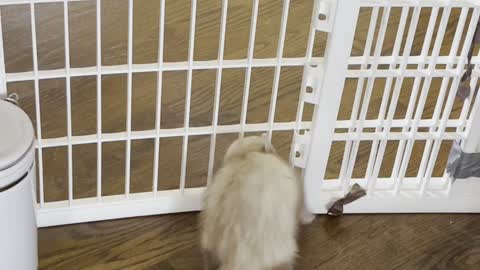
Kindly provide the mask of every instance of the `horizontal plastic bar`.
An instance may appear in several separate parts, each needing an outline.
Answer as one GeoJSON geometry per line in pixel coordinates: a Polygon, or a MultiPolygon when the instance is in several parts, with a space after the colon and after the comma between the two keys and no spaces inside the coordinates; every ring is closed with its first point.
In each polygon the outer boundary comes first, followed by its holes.
{"type": "MultiPolygon", "coordinates": [[[[433,58],[430,56],[422,57],[424,56],[409,56],[403,59],[403,57],[385,56],[379,56],[376,61],[370,57],[359,56],[349,57],[348,65],[353,65],[370,64],[375,61],[378,65],[393,64],[428,64],[433,58]]],[[[457,64],[464,60],[459,56],[439,56],[435,58],[435,62],[437,65],[446,64],[457,64]]],[[[480,56],[473,56],[471,62],[473,64],[480,64],[480,56]]],[[[314,63],[318,61],[321,63],[324,59],[320,57],[313,58],[314,63]]],[[[378,66],[377,69],[381,69],[378,66]]]]}
{"type": "MultiPolygon", "coordinates": [[[[91,67],[70,68],[71,77],[93,76],[98,74],[96,65],[91,67]]],[[[128,65],[117,65],[113,66],[101,66],[101,75],[128,74],[128,65]]],[[[6,81],[9,82],[33,80],[35,77],[33,72],[27,71],[28,72],[10,73],[6,73],[6,81]]],[[[159,67],[158,63],[150,63],[146,64],[132,64],[132,73],[159,72],[159,67]]],[[[218,69],[220,66],[218,60],[212,60],[210,61],[194,61],[192,65],[192,70],[218,69]]],[[[162,71],[185,71],[189,69],[189,63],[185,61],[186,62],[164,62],[163,64],[162,71]]],[[[65,78],[65,73],[64,69],[57,69],[53,70],[39,70],[39,79],[65,78]]],[[[222,64],[222,68],[246,68],[248,65],[248,59],[242,59],[240,60],[224,60],[222,64]]],[[[278,64],[276,58],[268,58],[266,59],[254,59],[252,62],[252,67],[274,67],[278,64]]],[[[302,66],[306,63],[304,58],[283,58],[281,64],[283,66],[302,66]]]]}
{"type": "MultiPolygon", "coordinates": [[[[396,178],[392,177],[377,177],[375,184],[372,188],[372,193],[371,195],[383,197],[390,197],[394,195],[396,178]]],[[[420,189],[421,179],[417,177],[404,177],[405,182],[403,182],[400,189],[407,192],[412,191],[414,192],[411,197],[417,197],[422,194],[420,194],[420,189]]],[[[322,183],[321,189],[324,191],[330,191],[334,192],[338,191],[342,191],[343,188],[342,183],[342,179],[325,179],[322,183]]],[[[449,181],[447,177],[433,177],[434,181],[429,184],[428,189],[432,191],[447,191],[447,185],[448,181],[449,181]]],[[[367,188],[368,182],[368,178],[353,178],[350,180],[352,185],[356,183],[363,187],[367,188]]]]}
{"type": "MultiPolygon", "coordinates": [[[[409,123],[412,120],[402,119],[394,119],[389,127],[393,128],[397,128],[410,127],[409,123]]],[[[378,118],[373,120],[365,120],[363,124],[363,128],[370,128],[383,127],[384,124],[378,118]]],[[[336,124],[335,128],[355,128],[355,122],[351,120],[339,120],[336,124]]],[[[432,119],[421,119],[419,123],[419,128],[434,127],[437,123],[432,119]]],[[[456,127],[460,126],[462,122],[458,119],[450,119],[447,123],[447,127],[456,127]]]]}
{"type": "MultiPolygon", "coordinates": [[[[157,134],[157,130],[131,131],[130,140],[149,139],[156,138],[157,136],[161,138],[172,137],[181,137],[186,135],[190,136],[207,135],[211,135],[213,132],[213,126],[205,126],[201,127],[189,127],[187,133],[185,128],[162,129],[161,128],[157,134]]],[[[71,144],[74,145],[96,143],[98,142],[98,138],[96,134],[91,135],[75,136],[71,137],[71,144]]],[[[67,137],[60,137],[58,138],[42,139],[42,148],[64,146],[68,145],[67,137]]],[[[119,132],[117,133],[104,133],[101,137],[101,142],[106,142],[123,141],[127,140],[127,132],[119,132]]],[[[217,126],[215,134],[238,133],[242,130],[240,124],[230,125],[217,126]]],[[[247,124],[243,130],[246,132],[259,132],[266,131],[270,128],[268,123],[261,123],[257,124],[247,124]]],[[[275,131],[285,131],[292,130],[296,127],[296,122],[284,122],[280,123],[274,123],[272,130],[275,131]]],[[[310,128],[310,122],[303,122],[301,128],[306,129],[310,128]]]]}
{"type": "Polygon", "coordinates": [[[441,137],[435,132],[417,132],[413,134],[406,132],[390,132],[385,134],[381,132],[375,133],[374,132],[370,133],[366,132],[358,133],[351,132],[349,133],[335,133],[333,137],[333,141],[360,141],[383,140],[408,140],[410,139],[418,141],[419,140],[435,140],[433,139],[450,140],[465,139],[466,137],[463,133],[449,132],[445,132],[441,137]]]}
{"type": "MultiPolygon", "coordinates": [[[[9,5],[28,4],[32,3],[36,4],[47,3],[54,3],[65,2],[65,0],[1,0],[0,5],[1,6],[9,5]]],[[[66,0],[66,2],[75,2],[88,1],[90,0],[66,0]]]]}
{"type": "Polygon", "coordinates": [[[388,5],[392,7],[417,7],[415,6],[424,7],[474,7],[478,6],[478,2],[474,0],[361,0],[361,7],[382,7],[388,5]]]}
{"type": "MultiPolygon", "coordinates": [[[[480,179],[467,179],[463,181],[459,180],[455,182],[455,192],[448,194],[445,188],[438,190],[429,190],[423,195],[417,190],[401,190],[397,197],[390,192],[376,192],[379,196],[366,196],[350,204],[344,206],[344,213],[480,213],[480,207],[478,200],[478,191],[480,188],[480,179]],[[386,196],[380,196],[382,193],[386,196]]],[[[336,192],[322,188],[322,185],[331,181],[317,181],[313,182],[309,189],[314,191],[316,195],[311,198],[314,203],[312,203],[313,209],[309,209],[315,213],[326,213],[327,207],[331,205],[331,201],[344,196],[343,191],[340,189],[336,192]]],[[[432,178],[431,182],[444,182],[443,178],[432,178]]],[[[410,178],[404,178],[405,182],[409,182],[410,178]]],[[[378,182],[383,181],[379,178],[378,182]]]]}
{"type": "MultiPolygon", "coordinates": [[[[158,134],[156,130],[132,131],[130,138],[133,140],[159,138],[184,136],[186,132],[184,128],[174,128],[172,129],[160,129],[158,134]]],[[[381,139],[385,137],[379,133],[371,133],[365,132],[358,138],[352,133],[336,133],[334,140],[338,141],[353,140],[366,140],[381,139]]],[[[99,138],[96,133],[90,135],[72,136],[71,143],[73,145],[97,143],[99,138]]],[[[68,145],[67,137],[42,139],[42,148],[56,147],[68,145]]],[[[127,132],[119,132],[117,133],[103,133],[101,137],[101,142],[106,142],[123,141],[127,140],[127,132]]],[[[190,127],[188,130],[188,136],[211,135],[214,131],[214,126],[205,126],[203,127],[190,127]]],[[[241,132],[242,128],[240,123],[235,125],[227,125],[217,126],[216,133],[220,134],[241,132]]],[[[267,131],[269,127],[269,123],[259,123],[255,124],[246,124],[243,130],[246,132],[258,132],[267,131]]],[[[273,125],[273,131],[286,131],[296,129],[296,122],[280,122],[273,125]]],[[[392,132],[387,135],[387,139],[397,140],[410,139],[408,133],[392,132]]],[[[336,129],[353,127],[354,122],[350,120],[341,120],[336,123],[336,129]]],[[[408,122],[405,118],[398,120],[393,120],[391,128],[400,128],[405,127],[408,122]]],[[[429,128],[434,126],[435,122],[430,119],[421,119],[419,126],[421,128],[429,128]]],[[[375,128],[380,124],[380,120],[365,120],[364,129],[371,128],[375,128]]],[[[463,138],[463,133],[446,133],[442,138],[450,140],[454,139],[463,138]]],[[[416,139],[434,139],[436,135],[426,132],[417,134],[416,139]]],[[[460,122],[458,119],[448,120],[447,127],[455,128],[459,126],[460,122]]],[[[312,122],[301,122],[301,129],[309,129],[312,122]]]]}
{"type": "MultiPolygon", "coordinates": [[[[380,6],[380,7],[388,5],[392,7],[418,6],[425,7],[444,7],[448,6],[453,7],[472,7],[476,6],[475,0],[362,0],[360,4],[363,7],[369,7],[380,6]]],[[[64,0],[3,0],[0,2],[0,6],[5,5],[23,4],[36,3],[53,3],[64,2],[64,0]]],[[[87,1],[89,0],[67,0],[67,2],[74,2],[87,1]]]]}
{"type": "MultiPolygon", "coordinates": [[[[377,70],[373,72],[366,70],[349,69],[347,72],[347,78],[371,77],[393,77],[402,75],[399,70],[377,70]]],[[[439,69],[433,70],[430,74],[425,70],[419,70],[415,69],[405,71],[404,77],[421,77],[425,76],[440,77],[449,76],[447,77],[459,76],[458,69],[439,69]]],[[[35,75],[33,71],[26,71],[28,72],[6,73],[6,82],[29,81],[36,79],[35,75]]],[[[97,65],[92,67],[70,68],[70,77],[94,76],[98,75],[97,65]]],[[[102,75],[126,74],[129,72],[128,65],[116,65],[114,66],[102,66],[100,70],[102,75]]],[[[65,69],[57,69],[53,70],[39,70],[37,79],[44,79],[65,78],[65,69]]],[[[159,67],[158,63],[149,63],[147,64],[133,64],[132,69],[132,73],[159,72],[159,67]]],[[[218,60],[210,61],[194,61],[192,66],[193,70],[218,69],[220,66],[218,60]]],[[[188,70],[188,62],[163,62],[162,71],[181,71],[188,70]]],[[[222,68],[245,68],[249,66],[248,59],[240,59],[238,60],[224,60],[222,64],[222,68]]],[[[277,58],[268,58],[264,59],[253,59],[251,67],[275,67],[277,64],[277,58]]],[[[304,66],[306,63],[306,58],[283,58],[280,64],[284,67],[293,66],[304,66]]],[[[449,64],[455,64],[460,62],[461,58],[439,57],[436,65],[449,64]]],[[[407,64],[422,64],[428,61],[429,57],[424,58],[416,56],[407,58],[407,64]]],[[[378,58],[378,64],[396,64],[398,61],[393,62],[394,58],[390,56],[386,56],[378,58]]],[[[364,57],[350,57],[348,65],[359,65],[363,63],[364,57]]],[[[313,58],[312,63],[317,64],[323,63],[324,58],[313,58]]],[[[480,57],[474,57],[471,64],[480,64],[480,57]]],[[[474,75],[480,75],[480,71],[474,69],[474,75]]]]}
{"type": "MultiPolygon", "coordinates": [[[[346,76],[348,78],[369,78],[392,77],[402,77],[406,78],[427,77],[443,77],[441,78],[450,77],[455,77],[463,75],[463,69],[461,73],[456,69],[440,69],[432,70],[424,69],[406,70],[402,72],[399,70],[393,69],[391,70],[377,70],[373,71],[367,70],[348,70],[346,76]]],[[[477,70],[472,73],[475,75],[480,74],[477,70]]]]}
{"type": "MultiPolygon", "coordinates": [[[[158,138],[177,137],[184,136],[186,133],[184,128],[174,128],[170,129],[159,129],[158,138]]],[[[98,138],[97,134],[90,134],[92,135],[72,136],[72,145],[98,143],[98,138]]],[[[143,130],[141,131],[132,131],[130,138],[133,140],[152,139],[157,137],[157,130],[143,130]]],[[[42,139],[42,148],[64,146],[68,145],[66,136],[56,138],[42,139]]],[[[108,142],[123,141],[127,139],[127,132],[117,132],[115,133],[103,133],[101,137],[101,142],[108,142]]],[[[188,131],[188,136],[209,135],[213,134],[214,130],[213,126],[206,126],[202,127],[190,127],[188,131]]],[[[235,133],[242,131],[242,126],[238,124],[236,125],[225,125],[217,127],[216,134],[235,133]]],[[[259,123],[257,124],[247,124],[243,130],[246,132],[260,132],[268,130],[268,123],[259,123]]],[[[280,123],[275,123],[273,127],[273,131],[295,130],[295,122],[282,122],[280,123]]],[[[352,127],[354,122],[350,120],[337,121],[335,128],[339,129],[352,127]]],[[[392,128],[400,128],[405,127],[408,123],[407,119],[392,120],[392,128]]],[[[421,119],[419,126],[421,128],[429,128],[434,126],[435,122],[430,119],[421,119]]],[[[380,124],[380,120],[366,120],[363,129],[375,128],[380,124]]],[[[339,133],[335,140],[353,140],[354,136],[350,135],[344,135],[349,133],[339,133]]],[[[459,126],[460,122],[458,119],[448,120],[447,127],[455,128],[459,126]]],[[[309,129],[312,122],[302,122],[301,129],[309,129]]],[[[409,139],[404,135],[387,135],[399,139],[409,139]]],[[[430,135],[419,135],[423,138],[429,139],[434,138],[430,135]]],[[[455,135],[454,137],[463,138],[462,135],[455,135]]],[[[452,139],[451,135],[447,134],[447,138],[452,139]]],[[[378,134],[372,138],[380,138],[378,134]]],[[[364,133],[367,134],[375,134],[373,133],[364,133]]]]}
{"type": "Polygon", "coordinates": [[[71,224],[103,220],[108,220],[122,218],[181,212],[194,211],[200,210],[202,195],[206,188],[186,188],[182,196],[179,190],[170,190],[158,191],[154,196],[153,192],[137,193],[131,193],[127,199],[124,194],[107,196],[102,196],[102,201],[100,202],[94,197],[89,198],[75,199],[69,207],[68,201],[47,202],[43,208],[37,208],[37,221],[38,227],[45,227],[71,224]]]}
{"type": "MultiPolygon", "coordinates": [[[[201,211],[202,194],[206,188],[186,188],[183,195],[177,190],[158,191],[155,197],[154,192],[140,193],[133,193],[127,200],[124,195],[103,196],[103,202],[98,202],[95,197],[74,200],[70,207],[68,201],[52,202],[45,203],[44,207],[37,209],[37,222],[39,227],[44,227],[113,219],[153,215],[180,212],[201,211]]],[[[455,186],[456,191],[447,197],[444,191],[429,190],[422,196],[415,190],[410,191],[406,190],[401,192],[396,196],[390,193],[383,196],[381,191],[377,192],[378,196],[368,196],[345,206],[344,213],[443,213],[451,212],[456,213],[480,213],[480,207],[477,192],[480,188],[480,179],[472,179],[468,181],[456,181],[455,186]]],[[[342,191],[335,192],[330,190],[325,190],[321,187],[322,183],[336,182],[329,180],[327,181],[315,181],[317,187],[313,187],[317,196],[314,197],[316,208],[311,210],[319,214],[325,214],[332,200],[343,197],[342,191]]],[[[443,182],[442,178],[431,178],[432,185],[443,182]]],[[[409,182],[408,177],[405,182],[409,182]]],[[[378,182],[383,182],[380,178],[378,182]]]]}

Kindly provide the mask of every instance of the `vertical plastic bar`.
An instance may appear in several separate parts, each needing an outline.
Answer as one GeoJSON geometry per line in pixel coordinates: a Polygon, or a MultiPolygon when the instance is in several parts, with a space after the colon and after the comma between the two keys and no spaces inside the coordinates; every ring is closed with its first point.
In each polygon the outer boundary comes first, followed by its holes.
{"type": "MultiPolygon", "coordinates": [[[[389,65],[389,70],[394,70],[398,60],[401,44],[403,39],[404,33],[406,27],[406,23],[409,11],[409,7],[403,7],[401,13],[396,36],[395,39],[394,46],[392,52],[392,61],[389,65]]],[[[391,86],[393,82],[393,77],[386,77],[386,83],[384,89],[384,94],[382,98],[381,105],[379,111],[379,117],[380,123],[378,127],[377,125],[376,132],[381,131],[385,118],[385,114],[387,113],[388,100],[390,96],[391,90],[391,86]]],[[[397,104],[390,103],[391,105],[396,106],[397,104]]]]}
{"type": "Polygon", "coordinates": [[[30,15],[31,25],[32,47],[33,65],[34,79],[35,103],[36,123],[37,151],[38,164],[37,164],[39,180],[39,186],[40,208],[44,207],[44,191],[43,168],[42,134],[41,127],[41,121],[40,98],[39,88],[38,69],[38,60],[37,41],[35,11],[35,4],[30,2],[30,15]]]}
{"type": "MultiPolygon", "coordinates": [[[[451,62],[446,65],[446,69],[451,69],[453,65],[453,62],[457,55],[457,53],[461,40],[468,13],[468,8],[462,8],[458,21],[450,51],[449,53],[450,61],[451,62]]],[[[430,132],[433,132],[438,124],[441,111],[443,104],[444,98],[446,94],[446,90],[450,79],[449,77],[443,77],[440,89],[441,89],[435,106],[434,111],[432,118],[434,121],[434,125],[430,128],[430,132]]]]}
{"type": "MultiPolygon", "coordinates": [[[[441,84],[439,93],[432,118],[434,122],[433,126],[429,127],[429,132],[433,133],[437,127],[442,109],[443,103],[445,98],[447,87],[450,81],[450,77],[444,77],[441,84]]],[[[463,8],[460,15],[457,25],[455,33],[449,55],[453,60],[456,56],[463,32],[464,27],[465,23],[468,13],[468,8],[463,8]]],[[[427,140],[426,143],[423,154],[418,175],[418,179],[419,179],[421,183],[425,181],[424,177],[430,177],[424,175],[427,165],[428,160],[430,156],[432,145],[434,140],[427,140]]],[[[446,64],[446,69],[452,69],[452,63],[446,64]]]]}
{"type": "MultiPolygon", "coordinates": [[[[396,65],[405,29],[407,18],[409,11],[409,7],[403,7],[402,10],[399,22],[396,36],[392,53],[392,61],[389,65],[389,70],[393,70],[396,65]]],[[[366,175],[368,190],[371,191],[374,186],[374,184],[376,177],[372,176],[372,170],[374,169],[374,165],[379,164],[381,165],[383,160],[384,155],[377,155],[377,152],[379,145],[380,140],[376,139],[372,141],[372,146],[370,151],[370,155],[367,166],[366,175]]],[[[384,91],[378,115],[379,123],[375,129],[376,134],[384,129],[385,129],[384,124],[385,116],[390,96],[393,81],[393,77],[388,77],[385,84],[384,91]]],[[[395,110],[397,103],[392,101],[389,107],[389,111],[391,109],[395,110]]],[[[381,144],[386,143],[386,140],[381,140],[381,144]]]]}
{"type": "MultiPolygon", "coordinates": [[[[452,82],[447,100],[438,131],[438,139],[435,140],[425,174],[425,177],[421,178],[421,182],[420,193],[423,195],[428,187],[431,177],[435,165],[442,140],[449,117],[454,104],[456,91],[458,88],[460,82],[461,76],[457,75],[452,82]]],[[[461,70],[463,71],[469,49],[470,44],[471,44],[479,17],[479,13],[480,9],[476,8],[473,12],[463,46],[461,54],[461,60],[456,70],[461,70]]],[[[418,175],[420,177],[423,175],[418,175]]]]}
{"type": "MultiPolygon", "coordinates": [[[[372,73],[376,73],[379,58],[381,53],[385,36],[391,9],[389,5],[383,10],[379,33],[377,37],[371,68],[372,73]]],[[[363,130],[363,126],[366,118],[371,97],[373,91],[373,87],[375,78],[370,77],[367,79],[367,83],[359,117],[356,127],[356,134],[359,135],[363,130]]],[[[346,182],[347,184],[343,186],[345,192],[345,188],[349,186],[349,183],[348,183],[352,176],[355,163],[359,146],[359,141],[354,141],[351,151],[347,169],[346,182]]]]}
{"type": "Polygon", "coordinates": [[[8,97],[7,96],[7,84],[5,78],[6,71],[5,70],[4,46],[3,41],[3,35],[1,9],[0,11],[0,99],[8,97]]]}
{"type": "Polygon", "coordinates": [[[183,138],[182,155],[181,165],[180,186],[180,190],[182,194],[184,193],[186,176],[186,171],[188,148],[189,131],[190,111],[191,93],[192,83],[193,61],[194,54],[195,34],[196,14],[197,4],[197,0],[191,0],[191,14],[189,39],[188,62],[187,83],[185,101],[185,107],[184,124],[185,134],[183,138]]]}
{"type": "MultiPolygon", "coordinates": [[[[405,151],[403,154],[402,163],[400,169],[399,178],[397,184],[394,188],[394,191],[396,195],[398,194],[410,161],[411,154],[415,140],[413,139],[418,130],[418,126],[422,116],[430,88],[432,78],[430,75],[435,67],[437,58],[439,54],[448,20],[450,9],[446,9],[443,13],[437,33],[433,50],[430,59],[421,91],[416,110],[414,120],[410,128],[410,133],[411,137],[407,141],[407,145],[405,151]]],[[[415,78],[412,92],[416,92],[415,93],[410,100],[407,110],[407,116],[409,120],[411,119],[411,114],[415,105],[415,98],[419,88],[421,76],[415,78]]],[[[438,12],[438,7],[433,8],[429,24],[426,35],[430,40],[432,34],[438,12]]],[[[426,50],[422,50],[422,56],[425,60],[428,54],[428,47],[426,50]]],[[[407,126],[410,126],[410,121],[407,126]]],[[[402,144],[398,147],[402,146],[402,144]]]]}
{"type": "Polygon", "coordinates": [[[96,52],[97,76],[96,81],[97,79],[97,109],[96,107],[97,113],[97,201],[101,202],[102,198],[102,77],[101,73],[102,69],[102,59],[101,26],[101,0],[97,0],[96,5],[96,52]]]}
{"type": "Polygon", "coordinates": [[[222,8],[221,25],[219,41],[218,59],[219,65],[216,75],[215,95],[214,100],[214,108],[212,118],[212,124],[213,130],[211,135],[210,146],[209,159],[207,177],[207,184],[210,183],[213,176],[213,171],[215,156],[216,140],[218,120],[219,108],[221,91],[222,75],[224,53],[225,39],[226,26],[228,7],[228,0],[223,0],[222,8]]]}
{"type": "MultiPolygon", "coordinates": [[[[401,140],[397,149],[397,153],[394,164],[392,172],[392,176],[395,180],[394,189],[394,194],[398,194],[400,190],[407,167],[404,157],[406,144],[406,140],[401,140]]],[[[412,89],[411,95],[405,116],[405,118],[407,121],[406,125],[402,128],[402,132],[407,132],[410,128],[417,98],[420,87],[421,77],[417,76],[416,75],[412,89]]],[[[438,13],[438,8],[434,7],[431,12],[421,52],[421,56],[425,59],[428,53],[432,39],[433,34],[438,13]]],[[[417,70],[422,70],[426,64],[422,63],[418,65],[417,70]]],[[[404,57],[408,57],[406,53],[404,57]]],[[[423,108],[420,109],[423,111],[423,108]]]]}
{"type": "Polygon", "coordinates": [[[241,128],[240,137],[244,137],[244,131],[246,123],[246,119],[248,107],[248,103],[250,87],[251,76],[254,51],[255,40],[257,20],[258,14],[259,0],[254,0],[252,11],[250,31],[249,40],[247,62],[247,67],[245,77],[244,86],[244,90],[242,102],[241,117],[241,128]]]}
{"type": "Polygon", "coordinates": [[[286,31],[288,19],[290,0],[284,0],[283,7],[282,15],[280,32],[279,39],[277,47],[277,55],[276,57],[277,61],[275,69],[274,78],[272,89],[268,119],[269,128],[268,131],[268,139],[271,141],[276,108],[276,104],[277,100],[280,76],[282,64],[283,52],[285,40],[286,31]]]}
{"type": "MultiPolygon", "coordinates": [[[[391,104],[388,110],[386,122],[383,128],[383,134],[387,134],[390,130],[395,113],[396,107],[398,104],[398,100],[400,95],[403,82],[407,65],[407,61],[411,51],[415,34],[417,27],[420,14],[420,7],[416,7],[413,12],[410,25],[408,32],[406,41],[400,66],[399,71],[400,76],[396,80],[390,104],[391,104]]],[[[371,177],[368,180],[367,185],[370,191],[375,187],[376,180],[378,176],[381,166],[387,143],[387,140],[382,140],[379,148],[377,154],[375,163],[371,177]]],[[[393,177],[393,171],[392,173],[392,179],[393,177]]],[[[372,194],[371,192],[368,194],[372,194]]]]}
{"type": "Polygon", "coordinates": [[[318,106],[315,107],[311,132],[311,138],[306,168],[304,172],[306,199],[307,208],[318,213],[323,206],[318,200],[317,191],[322,185],[327,164],[339,108],[345,81],[345,77],[354,37],[356,21],[358,17],[360,0],[338,0],[335,17],[333,21],[332,33],[339,33],[329,35],[326,48],[324,65],[325,69],[324,79],[322,88],[329,93],[324,98],[320,99],[318,106]]]}
{"type": "Polygon", "coordinates": [[[161,116],[162,89],[163,77],[163,64],[164,42],[165,16],[165,0],[161,0],[160,3],[159,31],[158,52],[158,63],[157,84],[156,103],[155,124],[155,128],[156,132],[155,141],[154,151],[153,192],[154,196],[156,196],[158,188],[158,180],[159,160],[160,140],[161,116]]]}
{"type": "MultiPolygon", "coordinates": [[[[304,104],[304,91],[300,91],[299,96],[297,107],[295,128],[293,131],[291,146],[289,155],[289,159],[293,168],[294,165],[293,161],[295,157],[295,142],[296,144],[295,138],[299,133],[301,128],[301,124],[303,116],[304,104]]],[[[316,30],[314,26],[314,20],[317,19],[316,12],[317,8],[316,7],[320,2],[317,0],[314,4],[310,26],[310,30],[307,43],[306,56],[306,63],[310,63],[312,58],[313,50],[315,39],[316,30]]]]}
{"type": "Polygon", "coordinates": [[[65,56],[66,94],[67,116],[67,138],[68,144],[67,148],[68,154],[68,196],[69,204],[71,205],[73,201],[73,174],[72,145],[71,141],[72,133],[71,107],[71,92],[70,69],[70,53],[69,30],[69,22],[68,5],[68,1],[64,0],[64,34],[65,52],[65,56]]]}
{"type": "MultiPolygon", "coordinates": [[[[363,62],[360,67],[362,70],[366,69],[369,60],[373,42],[373,38],[375,33],[375,28],[377,21],[379,11],[379,7],[374,7],[371,16],[366,40],[363,55],[363,62]]],[[[355,93],[354,101],[350,118],[353,122],[352,126],[348,130],[350,133],[354,131],[354,127],[356,123],[359,111],[360,104],[361,98],[363,92],[364,84],[364,78],[359,78],[357,83],[357,87],[355,93]]],[[[345,147],[339,177],[341,181],[343,191],[346,192],[349,186],[349,182],[347,179],[347,169],[349,165],[349,159],[352,145],[352,141],[347,141],[345,147]]]]}
{"type": "Polygon", "coordinates": [[[125,157],[126,155],[125,170],[125,194],[128,199],[130,192],[131,151],[131,132],[132,110],[132,77],[133,55],[133,0],[129,0],[128,5],[128,63],[127,86],[127,112],[126,127],[127,135],[125,157]]]}

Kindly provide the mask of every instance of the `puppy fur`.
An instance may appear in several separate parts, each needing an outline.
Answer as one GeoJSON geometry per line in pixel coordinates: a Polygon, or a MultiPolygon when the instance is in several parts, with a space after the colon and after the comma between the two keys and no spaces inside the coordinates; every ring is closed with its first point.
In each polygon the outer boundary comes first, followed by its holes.
{"type": "Polygon", "coordinates": [[[224,270],[266,270],[283,268],[292,270],[298,249],[296,239],[299,223],[309,223],[315,217],[303,208],[303,192],[301,183],[291,166],[281,159],[265,136],[254,136],[236,140],[228,149],[224,158],[223,165],[213,178],[206,191],[204,199],[204,210],[200,215],[201,245],[204,256],[205,270],[219,269],[224,270]]]}

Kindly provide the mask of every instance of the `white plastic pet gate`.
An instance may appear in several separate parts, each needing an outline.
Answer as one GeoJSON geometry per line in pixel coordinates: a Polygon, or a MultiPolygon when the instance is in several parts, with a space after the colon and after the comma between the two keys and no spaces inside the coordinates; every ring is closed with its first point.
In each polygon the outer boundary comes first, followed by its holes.
{"type": "MultiPolygon", "coordinates": [[[[464,71],[480,12],[480,1],[472,0],[429,1],[425,0],[325,0],[315,1],[306,55],[302,58],[284,58],[283,53],[289,10],[295,1],[283,0],[282,12],[276,57],[267,59],[254,59],[254,49],[259,0],[253,0],[247,59],[224,60],[225,35],[228,16],[228,0],[223,0],[219,30],[218,59],[214,61],[194,61],[197,0],[191,0],[188,62],[164,62],[165,0],[160,0],[158,62],[149,64],[133,64],[133,40],[134,0],[128,0],[128,65],[102,66],[101,0],[97,0],[96,66],[81,68],[70,67],[69,4],[75,0],[3,0],[0,5],[29,5],[30,11],[33,71],[17,73],[5,73],[3,46],[0,42],[0,94],[5,96],[9,82],[34,81],[38,161],[38,220],[40,226],[47,226],[144,215],[199,210],[203,188],[186,188],[185,181],[189,136],[211,135],[210,152],[204,154],[208,160],[208,180],[212,177],[217,134],[266,131],[271,138],[273,131],[292,131],[293,137],[290,158],[293,164],[304,169],[308,207],[318,213],[325,213],[327,204],[333,199],[344,195],[355,182],[368,189],[368,196],[346,207],[346,212],[480,212],[480,181],[472,179],[453,181],[446,174],[442,177],[431,177],[441,145],[444,140],[463,140],[464,152],[476,152],[480,139],[480,98],[472,94],[466,99],[459,118],[450,117],[457,89],[464,71]],[[35,10],[38,3],[64,2],[65,69],[39,70],[38,64],[35,10]],[[39,81],[53,78],[66,78],[67,137],[42,139],[39,81]],[[97,75],[97,133],[73,137],[71,119],[71,78],[97,75]],[[102,75],[127,74],[127,107],[125,132],[109,133],[102,132],[102,75]],[[156,112],[155,117],[155,130],[132,131],[132,75],[143,72],[157,72],[156,112]],[[162,75],[164,71],[187,71],[184,128],[165,129],[161,127],[160,119],[162,94],[162,75]],[[66,145],[68,152],[68,201],[45,202],[44,193],[42,149],[66,145]],[[204,69],[216,70],[214,105],[211,126],[190,127],[192,71],[204,69]],[[73,199],[73,163],[72,146],[83,144],[97,144],[97,197],[73,199]],[[220,125],[218,121],[223,69],[245,69],[245,81],[240,123],[231,125],[220,125]],[[251,76],[253,67],[273,67],[275,71],[267,122],[252,124],[246,122],[251,76]],[[123,195],[102,196],[102,144],[113,141],[125,142],[125,191],[123,195]],[[275,115],[281,70],[286,66],[304,66],[303,82],[298,87],[300,96],[295,122],[275,122],[275,115]],[[154,169],[151,192],[130,193],[130,165],[132,140],[154,139],[154,169]],[[179,137],[183,139],[179,189],[158,191],[158,170],[160,138],[179,137]],[[372,9],[362,56],[352,56],[351,52],[360,8],[372,9]],[[350,119],[336,120],[346,79],[355,79],[357,83],[350,119]],[[331,145],[338,142],[344,143],[344,153],[338,179],[325,179],[331,145]],[[383,55],[382,50],[392,8],[402,9],[391,55],[383,55]],[[356,179],[352,176],[360,144],[365,141],[372,142],[365,177],[356,179]],[[386,81],[377,119],[367,118],[374,83],[379,77],[386,81]],[[423,107],[427,99],[432,78],[442,78],[433,116],[427,120],[422,117],[423,107]],[[405,177],[414,145],[418,141],[426,141],[417,177],[405,177]],[[397,142],[398,146],[391,176],[386,178],[379,177],[388,142],[397,142]],[[400,120],[395,115],[403,81],[412,78],[411,96],[404,117],[400,120]],[[440,54],[451,12],[454,8],[459,11],[455,32],[448,54],[440,54]],[[325,57],[311,57],[316,36],[320,31],[328,34],[325,57]],[[417,28],[422,28],[425,33],[421,53],[415,54],[411,51],[417,28]],[[302,116],[306,102],[315,106],[312,122],[304,122],[302,116]],[[428,25],[418,25],[419,18],[423,9],[431,10],[428,25]]],[[[474,56],[471,61],[475,66],[471,83],[472,89],[477,87],[479,56],[474,56]]]]}

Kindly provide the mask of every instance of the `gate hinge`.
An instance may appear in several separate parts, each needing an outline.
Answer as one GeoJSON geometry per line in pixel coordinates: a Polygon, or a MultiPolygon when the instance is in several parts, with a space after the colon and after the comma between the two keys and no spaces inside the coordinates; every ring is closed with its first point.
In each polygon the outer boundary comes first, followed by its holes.
{"type": "Polygon", "coordinates": [[[320,100],[324,73],[324,69],[322,64],[315,65],[307,64],[304,68],[303,78],[302,85],[302,91],[304,91],[304,101],[313,104],[318,104],[320,100]]]}
{"type": "Polygon", "coordinates": [[[336,0],[317,0],[316,2],[315,9],[316,13],[313,19],[313,26],[316,30],[326,32],[331,32],[333,25],[334,18],[336,9],[336,0]]]}
{"type": "Polygon", "coordinates": [[[307,159],[310,140],[310,134],[305,129],[304,134],[301,134],[297,132],[295,132],[294,137],[294,155],[293,162],[294,166],[302,168],[305,168],[307,159]]]}

